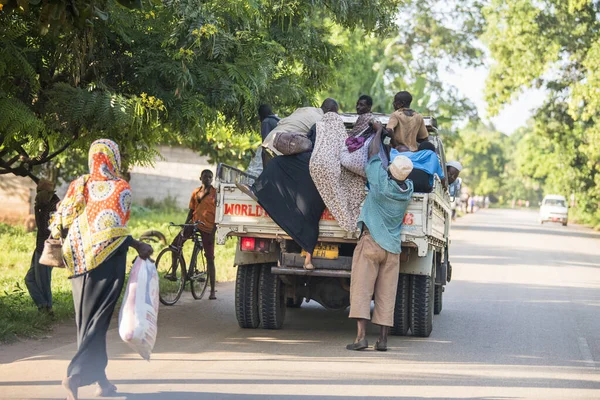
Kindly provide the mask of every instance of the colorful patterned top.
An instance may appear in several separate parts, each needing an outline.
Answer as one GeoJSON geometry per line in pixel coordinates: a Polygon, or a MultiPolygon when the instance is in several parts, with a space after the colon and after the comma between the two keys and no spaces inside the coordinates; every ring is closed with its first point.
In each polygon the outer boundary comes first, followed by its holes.
{"type": "Polygon", "coordinates": [[[89,151],[89,175],[81,176],[70,184],[66,195],[52,219],[50,227],[52,237],[59,238],[62,229],[69,229],[62,248],[65,264],[74,277],[89,272],[111,256],[114,251],[127,239],[128,234],[127,223],[129,219],[132,196],[129,184],[119,176],[121,161],[118,145],[109,139],[99,139],[92,144],[89,151]]]}

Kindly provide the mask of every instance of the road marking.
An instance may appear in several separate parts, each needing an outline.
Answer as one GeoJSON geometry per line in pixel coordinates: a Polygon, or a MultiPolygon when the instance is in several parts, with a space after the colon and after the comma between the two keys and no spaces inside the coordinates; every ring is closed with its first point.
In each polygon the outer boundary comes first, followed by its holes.
{"type": "Polygon", "coordinates": [[[591,352],[586,338],[579,335],[578,340],[578,346],[584,362],[589,366],[595,368],[596,368],[596,363],[594,360],[591,352]]]}

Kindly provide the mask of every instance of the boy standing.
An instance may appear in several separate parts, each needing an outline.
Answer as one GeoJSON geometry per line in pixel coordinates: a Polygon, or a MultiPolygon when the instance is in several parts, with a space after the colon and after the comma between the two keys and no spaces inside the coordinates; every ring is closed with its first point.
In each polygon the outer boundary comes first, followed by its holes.
{"type": "MultiPolygon", "coordinates": [[[[202,185],[194,190],[190,199],[188,216],[185,223],[188,224],[198,221],[199,223],[197,227],[199,229],[203,244],[205,258],[206,256],[208,274],[211,288],[209,299],[216,300],[215,289],[215,275],[216,273],[214,260],[215,242],[215,235],[216,227],[215,223],[216,203],[216,188],[212,187],[213,171],[206,169],[201,172],[200,178],[202,185]]],[[[172,245],[182,247],[186,241],[190,238],[193,233],[192,229],[184,229],[173,241],[172,245]]],[[[174,277],[174,273],[169,273],[164,278],[174,277]]],[[[173,265],[176,265],[175,260],[173,260],[173,265]]]]}

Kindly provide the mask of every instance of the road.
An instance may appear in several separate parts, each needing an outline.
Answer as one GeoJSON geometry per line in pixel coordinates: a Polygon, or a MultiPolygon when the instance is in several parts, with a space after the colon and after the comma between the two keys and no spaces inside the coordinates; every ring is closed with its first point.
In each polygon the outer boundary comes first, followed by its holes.
{"type": "MultiPolygon", "coordinates": [[[[171,400],[178,399],[333,399],[352,398],[451,399],[600,399],[600,234],[578,226],[538,225],[534,212],[505,210],[482,210],[459,220],[453,227],[451,257],[455,276],[445,292],[443,312],[434,319],[434,330],[430,338],[392,337],[387,354],[374,351],[350,352],[343,347],[353,339],[355,326],[347,317],[347,312],[329,312],[312,303],[288,311],[285,327],[280,331],[238,329],[233,310],[233,283],[220,284],[217,301],[193,301],[188,293],[177,306],[159,310],[159,337],[151,362],[144,362],[121,342],[115,328],[109,332],[109,356],[108,377],[118,386],[123,399],[171,400]]],[[[59,383],[75,350],[75,336],[70,326],[60,328],[52,338],[0,347],[0,398],[65,398],[59,383]]],[[[93,387],[80,390],[81,398],[92,398],[93,387]]],[[[377,330],[372,328],[369,339],[374,344],[377,330]]]]}

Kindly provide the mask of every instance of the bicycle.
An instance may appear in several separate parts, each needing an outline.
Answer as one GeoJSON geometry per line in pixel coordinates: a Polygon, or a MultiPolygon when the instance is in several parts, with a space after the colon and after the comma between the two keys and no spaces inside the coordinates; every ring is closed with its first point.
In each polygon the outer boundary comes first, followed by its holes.
{"type": "Polygon", "coordinates": [[[170,223],[170,227],[179,227],[183,228],[179,235],[184,235],[184,228],[193,227],[193,233],[191,238],[194,243],[194,246],[190,263],[190,267],[186,270],[186,264],[183,252],[183,245],[179,246],[171,244],[160,252],[156,260],[156,266],[159,277],[159,298],[161,303],[168,306],[173,305],[179,300],[184,290],[186,282],[189,282],[192,295],[196,300],[200,300],[204,296],[208,282],[208,273],[206,264],[203,255],[198,263],[198,255],[204,249],[199,229],[197,227],[198,223],[203,224],[199,222],[193,224],[178,224],[170,223]]]}

